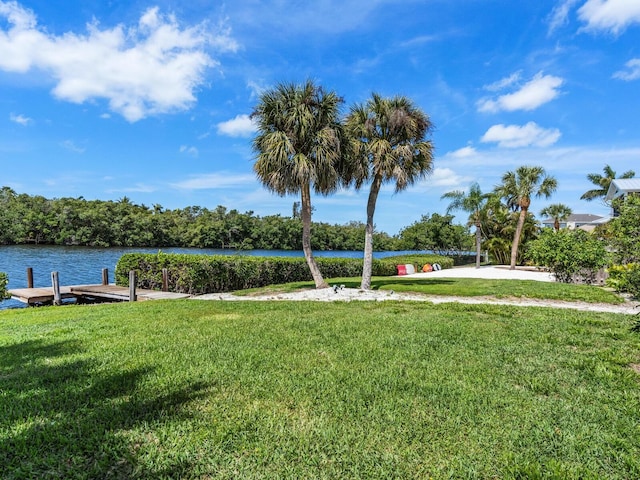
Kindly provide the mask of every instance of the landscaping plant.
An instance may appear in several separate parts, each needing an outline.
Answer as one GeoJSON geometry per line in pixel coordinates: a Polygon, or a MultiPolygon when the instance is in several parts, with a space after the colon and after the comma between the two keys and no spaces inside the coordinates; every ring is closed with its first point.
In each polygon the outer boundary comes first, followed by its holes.
{"type": "Polygon", "coordinates": [[[640,196],[632,195],[614,205],[619,212],[619,216],[612,220],[608,226],[607,231],[616,264],[609,269],[609,275],[608,284],[623,292],[627,292],[640,299],[640,196]]]}
{"type": "Polygon", "coordinates": [[[550,229],[544,229],[537,240],[530,242],[527,254],[528,258],[537,265],[549,268],[559,282],[568,283],[579,281],[589,284],[593,283],[599,270],[605,267],[608,263],[609,257],[604,242],[592,235],[582,230],[572,230],[564,229],[557,231],[550,229]]]}
{"type": "Polygon", "coordinates": [[[7,289],[8,281],[8,277],[6,273],[2,272],[0,272],[0,302],[4,299],[8,298],[7,289]]]}

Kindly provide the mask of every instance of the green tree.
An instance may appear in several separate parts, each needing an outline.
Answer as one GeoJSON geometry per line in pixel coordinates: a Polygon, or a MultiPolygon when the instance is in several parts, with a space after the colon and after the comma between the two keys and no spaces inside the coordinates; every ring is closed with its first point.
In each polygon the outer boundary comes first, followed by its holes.
{"type": "Polygon", "coordinates": [[[335,92],[325,90],[308,80],[304,85],[282,84],[263,93],[252,115],[257,124],[258,132],[252,144],[257,156],[253,169],[263,185],[269,190],[279,195],[301,194],[302,245],[306,260],[317,288],[328,287],[313,257],[311,246],[311,187],[316,193],[326,195],[335,191],[343,178],[343,133],[339,119],[340,107],[343,101],[335,92]]]}
{"type": "Polygon", "coordinates": [[[608,228],[610,241],[615,261],[619,264],[640,263],[640,196],[634,195],[630,195],[621,202],[619,209],[620,215],[609,222],[608,228]]]}
{"type": "Polygon", "coordinates": [[[531,242],[526,256],[537,265],[548,267],[558,281],[565,283],[580,281],[590,284],[594,282],[598,271],[607,265],[609,257],[605,243],[593,235],[582,230],[572,230],[552,231],[546,228],[541,234],[539,238],[531,242]]]}
{"type": "Polygon", "coordinates": [[[511,252],[510,265],[511,270],[515,269],[520,241],[524,224],[531,204],[531,196],[549,198],[557,187],[557,180],[553,177],[546,174],[544,168],[537,166],[522,166],[513,171],[509,171],[504,174],[502,178],[502,184],[498,186],[496,190],[500,196],[506,200],[508,206],[519,212],[518,222],[514,234],[511,252]]]}
{"type": "Polygon", "coordinates": [[[561,222],[567,220],[572,213],[571,208],[563,204],[557,203],[559,204],[551,204],[541,210],[540,215],[544,217],[548,217],[554,219],[554,230],[559,231],[561,222]]]}
{"type": "Polygon", "coordinates": [[[461,225],[454,225],[452,222],[454,217],[451,215],[442,215],[435,213],[431,215],[422,215],[420,220],[401,230],[399,234],[399,245],[401,249],[410,250],[430,250],[439,253],[450,253],[454,251],[460,252],[464,250],[468,250],[471,245],[470,237],[465,227],[461,225]]]}
{"type": "Polygon", "coordinates": [[[607,163],[603,169],[604,175],[593,173],[587,175],[588,180],[598,188],[589,190],[582,195],[579,199],[590,201],[597,199],[604,199],[609,189],[612,180],[618,178],[626,179],[635,177],[635,172],[630,170],[623,173],[619,178],[615,172],[607,163]]]}
{"type": "Polygon", "coordinates": [[[458,190],[445,193],[441,198],[451,199],[451,202],[447,208],[447,214],[452,210],[462,210],[469,214],[469,224],[475,226],[476,269],[480,267],[481,259],[482,223],[482,211],[488,200],[490,194],[483,194],[478,183],[473,183],[470,188],[468,193],[458,190]]]}
{"type": "Polygon", "coordinates": [[[350,165],[350,177],[358,190],[365,182],[370,182],[370,188],[367,204],[367,213],[363,269],[361,285],[361,289],[370,289],[372,272],[374,227],[374,216],[378,194],[384,182],[395,182],[395,191],[400,192],[424,177],[432,171],[433,157],[433,146],[431,141],[425,139],[433,127],[429,117],[406,97],[398,96],[391,98],[384,98],[375,93],[365,104],[357,104],[352,107],[345,123],[352,145],[351,152],[353,156],[350,165]]]}

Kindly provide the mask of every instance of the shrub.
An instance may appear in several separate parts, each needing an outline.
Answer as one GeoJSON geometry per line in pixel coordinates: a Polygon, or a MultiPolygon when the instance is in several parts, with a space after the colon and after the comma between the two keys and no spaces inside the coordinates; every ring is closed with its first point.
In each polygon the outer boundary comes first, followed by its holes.
{"type": "Polygon", "coordinates": [[[628,197],[618,205],[620,215],[611,221],[607,227],[615,262],[622,265],[632,263],[636,263],[640,262],[640,196],[633,195],[628,197]]]}
{"type": "MultiPolygon", "coordinates": [[[[115,274],[117,285],[128,285],[128,271],[135,270],[138,274],[138,287],[148,289],[160,289],[162,285],[162,269],[167,268],[169,285],[171,291],[193,294],[223,292],[312,279],[304,257],[269,257],[210,255],[168,254],[160,252],[156,254],[125,254],[118,261],[115,274]]],[[[373,276],[389,276],[397,274],[396,264],[412,264],[419,268],[426,263],[438,263],[444,268],[452,268],[453,260],[449,258],[435,255],[412,255],[390,257],[383,259],[373,259],[373,276]]],[[[346,258],[315,258],[324,278],[357,277],[362,273],[362,259],[346,258]]]]}
{"type": "Polygon", "coordinates": [[[7,292],[8,278],[7,274],[3,272],[0,272],[0,301],[9,297],[7,292]]]}
{"type": "Polygon", "coordinates": [[[590,284],[594,282],[598,271],[608,264],[608,255],[604,243],[583,230],[561,230],[557,232],[550,229],[545,229],[537,240],[531,242],[526,256],[537,265],[547,267],[554,275],[557,280],[564,283],[581,282],[590,284]]]}
{"type": "Polygon", "coordinates": [[[640,298],[640,263],[631,263],[624,265],[616,265],[609,268],[609,277],[607,280],[607,285],[615,289],[619,292],[623,292],[630,293],[633,297],[640,298]]]}

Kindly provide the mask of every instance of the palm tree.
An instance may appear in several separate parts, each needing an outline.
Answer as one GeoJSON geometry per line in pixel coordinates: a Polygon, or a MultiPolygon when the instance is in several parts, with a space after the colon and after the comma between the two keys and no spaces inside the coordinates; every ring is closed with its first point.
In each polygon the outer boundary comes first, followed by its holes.
{"type": "Polygon", "coordinates": [[[443,194],[440,198],[447,198],[452,200],[447,209],[447,214],[452,210],[462,210],[469,213],[469,225],[473,224],[475,228],[476,258],[476,268],[480,268],[481,256],[481,241],[482,235],[481,231],[482,224],[481,219],[482,215],[482,211],[490,195],[482,193],[480,187],[477,183],[473,183],[470,188],[468,195],[463,191],[453,191],[443,194]]]}
{"type": "Polygon", "coordinates": [[[554,230],[559,232],[560,226],[560,222],[565,221],[572,213],[571,208],[563,204],[551,204],[541,210],[540,215],[544,217],[551,217],[554,221],[554,230]]]}
{"type": "Polygon", "coordinates": [[[506,200],[508,206],[520,212],[511,250],[510,269],[515,269],[517,255],[523,227],[531,202],[532,196],[549,198],[557,187],[557,180],[553,177],[547,175],[544,168],[535,166],[522,166],[513,171],[509,171],[502,176],[502,184],[496,188],[497,193],[506,200]]]}
{"type": "Polygon", "coordinates": [[[371,288],[374,223],[374,216],[378,194],[384,182],[394,181],[396,193],[405,189],[431,172],[433,161],[433,146],[431,141],[425,139],[432,129],[432,124],[428,116],[417,107],[408,98],[401,96],[386,99],[375,93],[365,104],[357,104],[352,107],[345,123],[351,142],[352,161],[348,178],[353,180],[357,190],[366,182],[371,182],[367,205],[367,219],[365,229],[365,247],[361,288],[366,290],[371,288]]]}
{"type": "Polygon", "coordinates": [[[587,175],[587,178],[598,188],[589,190],[579,198],[583,200],[591,201],[597,198],[604,199],[609,189],[609,187],[612,181],[617,178],[627,179],[635,177],[635,172],[631,170],[625,172],[619,177],[616,176],[616,172],[607,164],[603,169],[604,175],[593,173],[587,175]]]}
{"type": "Polygon", "coordinates": [[[309,80],[302,85],[290,84],[281,84],[263,93],[252,115],[259,131],[253,141],[253,148],[257,156],[253,168],[263,186],[279,195],[301,194],[302,245],[305,257],[317,289],[327,286],[313,256],[311,248],[311,187],[316,193],[326,195],[335,191],[340,185],[343,149],[342,127],[339,121],[340,107],[343,101],[334,91],[326,91],[309,80]]]}

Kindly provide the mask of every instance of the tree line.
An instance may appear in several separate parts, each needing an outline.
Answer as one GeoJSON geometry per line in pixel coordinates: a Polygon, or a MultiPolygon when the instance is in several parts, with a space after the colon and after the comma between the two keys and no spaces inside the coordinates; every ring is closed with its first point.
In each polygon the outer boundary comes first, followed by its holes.
{"type": "MultiPolygon", "coordinates": [[[[291,216],[274,215],[258,216],[251,211],[243,212],[222,206],[211,209],[195,206],[171,210],[156,204],[151,207],[133,203],[126,196],[117,201],[87,200],[81,197],[48,199],[37,195],[19,194],[7,186],[0,188],[0,245],[31,244],[101,247],[185,247],[223,249],[301,250],[301,223],[299,202],[293,203],[291,216]]],[[[413,250],[460,251],[468,250],[471,245],[466,227],[453,223],[454,216],[434,214],[424,216],[395,235],[379,232],[374,233],[376,248],[381,251],[413,250]]],[[[358,251],[364,248],[365,224],[353,221],[342,225],[317,222],[312,223],[312,245],[315,250],[345,250],[358,251]]]]}

